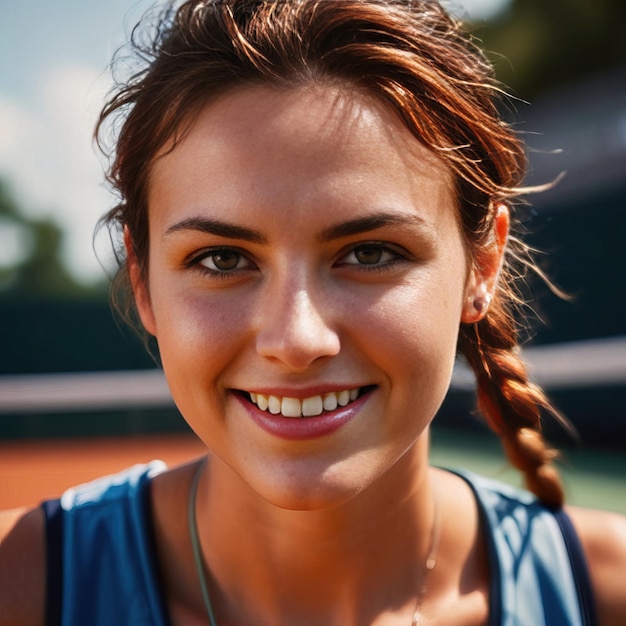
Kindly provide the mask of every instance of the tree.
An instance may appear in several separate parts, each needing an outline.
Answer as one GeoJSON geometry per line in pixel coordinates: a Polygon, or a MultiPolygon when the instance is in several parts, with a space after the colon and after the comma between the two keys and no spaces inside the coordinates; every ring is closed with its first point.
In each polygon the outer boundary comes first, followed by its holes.
{"type": "Polygon", "coordinates": [[[513,0],[509,9],[497,22],[476,28],[476,33],[489,51],[494,51],[493,58],[499,79],[513,89],[514,94],[524,99],[534,99],[541,91],[551,91],[558,87],[626,64],[626,38],[623,31],[626,20],[626,2],[622,0],[513,0]]]}
{"type": "Polygon", "coordinates": [[[62,261],[61,254],[63,235],[61,227],[51,218],[36,219],[27,217],[20,209],[6,182],[0,180],[0,229],[8,237],[17,235],[23,248],[22,253],[13,262],[6,265],[0,265],[0,296],[6,299],[59,297],[68,298],[91,296],[106,293],[101,286],[86,287],[77,282],[67,270],[62,261]]]}

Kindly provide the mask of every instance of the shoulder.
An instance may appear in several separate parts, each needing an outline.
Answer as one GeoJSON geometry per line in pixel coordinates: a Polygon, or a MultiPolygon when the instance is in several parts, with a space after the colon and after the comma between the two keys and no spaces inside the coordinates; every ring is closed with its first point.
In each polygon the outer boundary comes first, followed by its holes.
{"type": "Polygon", "coordinates": [[[32,509],[19,509],[0,512],[0,610],[2,626],[26,626],[43,624],[45,599],[45,547],[44,516],[41,507],[32,509]]]}
{"type": "Polygon", "coordinates": [[[626,518],[620,514],[570,507],[566,510],[570,516],[578,534],[588,562],[600,626],[620,626],[626,623],[626,584],[623,579],[626,568],[626,518]]]}
{"type": "Polygon", "coordinates": [[[102,476],[90,482],[82,484],[67,490],[62,496],[61,502],[65,517],[69,514],[81,514],[85,510],[101,508],[106,508],[110,505],[121,505],[126,502],[139,498],[143,492],[143,487],[159,474],[167,471],[166,465],[161,461],[156,460],[149,463],[136,464],[115,474],[102,476]]]}
{"type": "MultiPolygon", "coordinates": [[[[0,626],[41,626],[44,622],[46,595],[47,559],[45,514],[42,507],[0,511],[0,626]]],[[[127,524],[128,517],[136,514],[142,508],[134,505],[142,493],[141,487],[145,482],[167,469],[163,463],[157,461],[144,465],[138,465],[116,475],[102,477],[90,483],[80,485],[65,492],[61,500],[64,527],[70,516],[73,522],[71,528],[72,536],[71,549],[79,551],[94,541],[93,526],[94,521],[114,530],[134,528],[134,524],[127,524]]],[[[111,532],[111,538],[115,541],[118,532],[111,532]]]]}

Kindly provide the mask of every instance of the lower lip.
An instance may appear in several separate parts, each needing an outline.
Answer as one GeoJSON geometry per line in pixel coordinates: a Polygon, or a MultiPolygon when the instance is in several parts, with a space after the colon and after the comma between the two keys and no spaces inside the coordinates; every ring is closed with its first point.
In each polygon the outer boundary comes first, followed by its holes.
{"type": "Polygon", "coordinates": [[[325,412],[319,416],[296,418],[285,417],[280,414],[275,415],[261,410],[255,405],[243,397],[237,396],[254,422],[265,431],[272,435],[282,439],[291,440],[303,440],[312,439],[328,435],[340,429],[352,419],[367,401],[372,392],[368,391],[353,402],[332,412],[325,412]]]}

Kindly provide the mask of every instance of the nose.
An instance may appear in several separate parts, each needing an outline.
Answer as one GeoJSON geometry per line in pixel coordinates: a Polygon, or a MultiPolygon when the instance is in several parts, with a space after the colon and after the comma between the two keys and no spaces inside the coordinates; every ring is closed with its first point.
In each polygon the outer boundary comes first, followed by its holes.
{"type": "Polygon", "coordinates": [[[304,370],[320,358],[338,355],[340,348],[339,336],[329,321],[333,316],[321,298],[314,298],[311,291],[302,287],[295,289],[285,286],[285,288],[271,291],[266,303],[262,308],[256,342],[257,353],[265,357],[280,362],[293,371],[304,370]]]}

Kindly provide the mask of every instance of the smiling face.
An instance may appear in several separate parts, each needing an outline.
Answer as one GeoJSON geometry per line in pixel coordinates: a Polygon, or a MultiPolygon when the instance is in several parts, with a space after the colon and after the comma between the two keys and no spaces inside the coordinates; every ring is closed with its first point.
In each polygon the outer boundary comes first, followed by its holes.
{"type": "Polygon", "coordinates": [[[146,328],[157,337],[163,365],[174,398],[183,416],[208,447],[249,486],[266,500],[287,508],[319,508],[345,501],[394,468],[425,432],[448,388],[466,291],[467,261],[457,219],[452,180],[446,167],[412,137],[396,116],[376,100],[347,89],[315,86],[280,90],[257,86],[230,92],[205,108],[180,144],[154,162],[149,189],[150,254],[147,284],[141,283],[129,259],[139,311],[146,328]]]}

